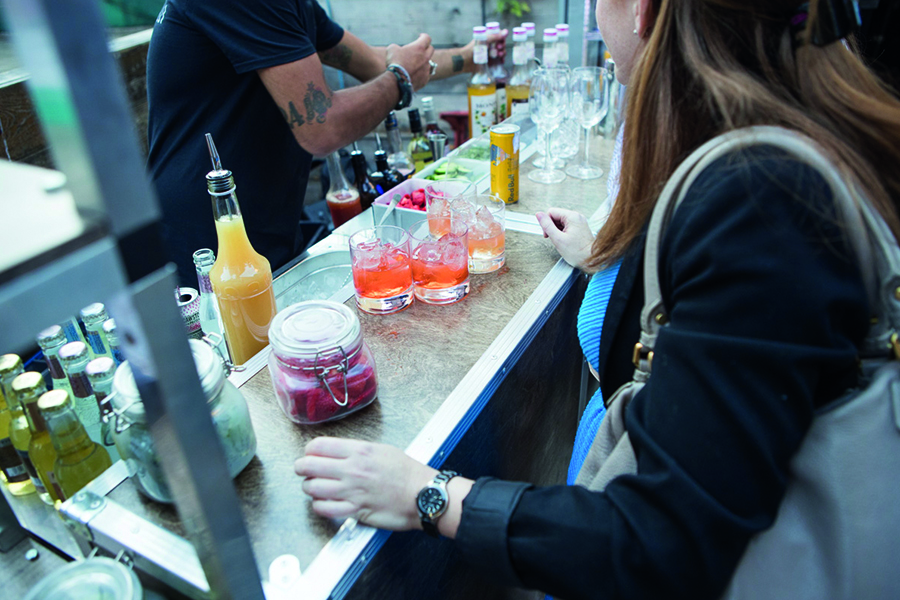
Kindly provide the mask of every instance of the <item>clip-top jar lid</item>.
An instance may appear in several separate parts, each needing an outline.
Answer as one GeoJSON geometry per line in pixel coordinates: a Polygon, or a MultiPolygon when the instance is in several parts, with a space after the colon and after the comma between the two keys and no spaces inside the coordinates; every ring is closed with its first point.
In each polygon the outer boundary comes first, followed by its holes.
{"type": "Polygon", "coordinates": [[[329,353],[335,351],[340,347],[348,352],[360,337],[360,326],[358,318],[346,305],[323,300],[312,300],[294,304],[280,311],[272,321],[269,331],[269,342],[278,354],[302,357],[313,357],[318,353],[329,353]]]}
{"type": "MultiPolygon", "coordinates": [[[[188,339],[190,345],[196,369],[205,395],[208,402],[212,401],[218,395],[225,383],[225,372],[221,357],[207,343],[198,340],[188,339]]],[[[124,416],[143,423],[146,419],[142,402],[132,404],[136,400],[141,400],[130,362],[125,361],[116,370],[113,383],[116,394],[112,397],[112,403],[117,410],[123,410],[131,404],[124,416]]]]}

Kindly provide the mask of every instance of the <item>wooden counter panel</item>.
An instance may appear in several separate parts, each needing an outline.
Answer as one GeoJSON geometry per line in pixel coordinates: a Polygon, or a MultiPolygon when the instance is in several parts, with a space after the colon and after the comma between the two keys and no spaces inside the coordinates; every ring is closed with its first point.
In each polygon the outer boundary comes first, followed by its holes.
{"type": "MultiPolygon", "coordinates": [[[[539,236],[517,232],[507,232],[507,264],[497,273],[470,276],[471,292],[464,301],[448,306],[433,306],[417,302],[403,312],[385,316],[359,315],[365,338],[376,360],[379,382],[379,398],[372,405],[342,420],[315,426],[295,426],[285,417],[275,402],[268,370],[264,368],[241,388],[247,400],[258,441],[257,457],[235,480],[260,572],[265,574],[272,560],[285,553],[297,555],[304,570],[338,529],[335,524],[311,514],[308,498],[301,490],[301,480],[293,474],[293,463],[309,440],[321,435],[365,439],[406,448],[558,261],[558,255],[550,243],[539,236]]],[[[126,482],[111,493],[110,498],[142,517],[184,536],[174,508],[145,500],[126,482]]],[[[352,299],[347,303],[356,308],[352,299]]]]}

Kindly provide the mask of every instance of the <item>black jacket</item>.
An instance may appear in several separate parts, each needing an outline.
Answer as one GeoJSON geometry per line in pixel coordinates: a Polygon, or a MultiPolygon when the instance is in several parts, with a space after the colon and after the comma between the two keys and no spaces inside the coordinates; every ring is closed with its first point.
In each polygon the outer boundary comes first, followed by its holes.
{"type": "MultiPolygon", "coordinates": [[[[693,185],[662,239],[660,266],[661,289],[670,321],[659,333],[650,381],[627,408],[626,422],[638,461],[638,474],[618,477],[601,494],[566,485],[544,488],[480,478],[465,502],[456,544],[464,557],[499,583],[536,588],[563,598],[717,598],[724,590],[751,536],[772,525],[789,476],[789,461],[799,447],[817,409],[857,382],[857,351],[868,329],[869,309],[861,276],[838,224],[828,187],[819,173],[784,156],[767,146],[717,160],[693,185]]],[[[605,398],[632,377],[631,352],[639,336],[639,315],[643,302],[643,236],[625,257],[610,300],[600,344],[600,375],[605,398]]]]}

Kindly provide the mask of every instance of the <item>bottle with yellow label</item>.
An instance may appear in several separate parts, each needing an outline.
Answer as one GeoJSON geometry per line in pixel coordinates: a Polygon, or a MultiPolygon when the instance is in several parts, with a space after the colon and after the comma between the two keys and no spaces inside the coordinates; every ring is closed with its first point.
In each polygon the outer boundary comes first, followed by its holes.
{"type": "Polygon", "coordinates": [[[68,499],[110,467],[112,463],[107,450],[89,438],[84,427],[80,422],[67,392],[63,390],[53,390],[44,394],[39,398],[37,406],[44,418],[52,444],[57,454],[54,471],[59,488],[60,500],[68,499]]]}
{"type": "Polygon", "coordinates": [[[27,372],[18,376],[12,383],[12,387],[23,409],[30,432],[30,440],[28,446],[28,455],[39,479],[41,485],[44,489],[39,491],[41,499],[46,503],[51,505],[56,501],[61,499],[54,471],[57,454],[50,439],[43,417],[37,407],[38,400],[47,390],[42,375],[36,372],[27,372]]]}
{"type": "Polygon", "coordinates": [[[496,121],[496,85],[488,69],[488,57],[487,28],[478,26],[473,28],[473,36],[475,43],[473,54],[473,61],[475,65],[475,71],[468,84],[469,132],[471,138],[478,137],[489,131],[496,121]]]}
{"type": "Polygon", "coordinates": [[[11,493],[16,496],[21,496],[34,493],[35,488],[27,470],[11,441],[9,433],[12,416],[11,406],[7,402],[6,397],[12,394],[11,390],[5,390],[2,381],[5,375],[14,377],[21,373],[23,368],[20,358],[15,354],[0,355],[0,476],[11,493]]]}
{"type": "Polygon", "coordinates": [[[13,355],[6,355],[0,366],[0,384],[4,392],[10,412],[9,435],[10,440],[21,462],[26,469],[36,491],[40,494],[46,494],[46,490],[37,473],[29,454],[29,446],[31,439],[31,431],[16,392],[13,388],[13,382],[25,371],[19,356],[13,355]]]}

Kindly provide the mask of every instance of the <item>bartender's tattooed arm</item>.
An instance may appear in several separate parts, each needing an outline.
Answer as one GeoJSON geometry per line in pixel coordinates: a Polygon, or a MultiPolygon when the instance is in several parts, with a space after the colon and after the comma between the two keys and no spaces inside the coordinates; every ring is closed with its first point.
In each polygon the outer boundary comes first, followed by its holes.
{"type": "Polygon", "coordinates": [[[452,69],[453,73],[458,73],[462,71],[465,65],[465,61],[462,55],[451,55],[452,65],[452,69]]]}
{"type": "Polygon", "coordinates": [[[311,81],[308,85],[307,92],[303,101],[303,106],[305,109],[305,118],[298,109],[293,101],[289,101],[286,109],[279,107],[283,117],[292,129],[307,123],[314,123],[324,124],[326,120],[326,114],[328,110],[332,105],[331,93],[317,87],[311,81]]]}
{"type": "Polygon", "coordinates": [[[342,43],[338,43],[337,45],[329,49],[319,53],[320,60],[325,64],[339,69],[346,72],[351,63],[353,55],[353,51],[346,45],[342,43]]]}

